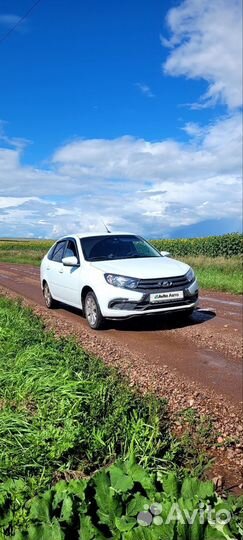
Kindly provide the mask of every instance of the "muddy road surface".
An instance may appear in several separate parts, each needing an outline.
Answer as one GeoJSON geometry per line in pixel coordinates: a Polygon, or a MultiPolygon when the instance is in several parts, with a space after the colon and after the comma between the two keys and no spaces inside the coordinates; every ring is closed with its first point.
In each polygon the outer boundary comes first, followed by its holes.
{"type": "MultiPolygon", "coordinates": [[[[189,321],[185,322],[173,316],[164,315],[150,316],[122,321],[109,321],[106,330],[95,332],[89,329],[87,323],[79,311],[60,304],[53,312],[54,316],[59,318],[66,326],[70,323],[84,331],[91,341],[96,340],[101,336],[102,340],[107,339],[110,345],[114,344],[114,348],[125,349],[136,355],[140,355],[146,365],[148,379],[152,370],[160,367],[181,377],[186,381],[195,383],[211,391],[215,395],[222,396],[230,403],[238,408],[242,403],[242,377],[241,354],[242,320],[242,308],[241,297],[233,295],[208,291],[201,291],[200,305],[189,321]]],[[[39,280],[39,269],[31,266],[0,263],[0,285],[39,306],[44,306],[39,280]]]]}

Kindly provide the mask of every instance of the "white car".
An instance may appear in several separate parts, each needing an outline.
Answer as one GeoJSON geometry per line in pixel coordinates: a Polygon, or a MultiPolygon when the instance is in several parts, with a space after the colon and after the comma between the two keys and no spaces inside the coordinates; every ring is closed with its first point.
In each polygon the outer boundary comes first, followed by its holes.
{"type": "Polygon", "coordinates": [[[101,328],[105,319],[126,318],[134,316],[167,312],[183,312],[186,316],[192,313],[198,301],[198,284],[193,270],[186,264],[170,258],[166,252],[160,252],[142,238],[131,233],[108,233],[86,234],[66,236],[57,241],[43,258],[40,272],[41,286],[47,308],[52,308],[57,301],[73,306],[82,310],[91,328],[96,329],[101,328]]]}

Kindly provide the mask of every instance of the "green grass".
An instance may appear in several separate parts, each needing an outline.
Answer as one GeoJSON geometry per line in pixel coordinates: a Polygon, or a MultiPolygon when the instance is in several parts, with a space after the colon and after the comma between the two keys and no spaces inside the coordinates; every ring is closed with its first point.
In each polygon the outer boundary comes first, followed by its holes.
{"type": "Polygon", "coordinates": [[[0,242],[0,248],[4,250],[5,251],[11,251],[14,249],[18,249],[22,251],[28,251],[31,249],[37,251],[43,250],[47,251],[51,246],[54,242],[54,240],[25,240],[11,239],[7,240],[5,239],[1,239],[0,242]]]}
{"type": "Polygon", "coordinates": [[[0,476],[2,480],[10,475],[15,478],[34,476],[40,482],[50,480],[53,474],[65,470],[78,470],[89,472],[118,457],[124,457],[132,446],[139,462],[146,464],[152,464],[155,458],[163,455],[168,446],[169,436],[167,429],[166,408],[165,401],[150,397],[144,398],[130,390],[114,370],[108,368],[98,359],[90,356],[70,339],[56,339],[44,330],[42,322],[30,311],[15,303],[0,297],[0,476]]]}
{"type": "MultiPolygon", "coordinates": [[[[205,462],[205,448],[210,441],[199,441],[196,428],[188,441],[184,436],[180,441],[171,435],[166,401],[149,395],[145,397],[130,389],[128,383],[113,369],[106,367],[102,361],[88,354],[71,338],[55,338],[52,334],[45,331],[42,321],[30,310],[22,307],[20,303],[0,297],[0,480],[7,479],[10,475],[15,478],[33,478],[39,483],[46,483],[56,474],[61,474],[65,471],[76,471],[88,473],[118,458],[123,458],[133,452],[137,461],[145,466],[184,466],[198,473],[202,472],[205,462]]],[[[199,434],[200,424],[200,417],[197,424],[199,434]]]]}
{"type": "MultiPolygon", "coordinates": [[[[71,339],[58,339],[46,331],[42,321],[19,303],[0,297],[0,539],[11,538],[15,540],[77,540],[81,538],[89,540],[112,538],[119,540],[136,540],[144,538],[177,538],[176,531],[165,530],[154,527],[147,536],[143,536],[143,527],[137,525],[136,516],[145,503],[161,502],[166,505],[170,495],[172,504],[176,492],[182,503],[181,496],[199,502],[199,496],[215,505],[221,504],[210,482],[204,484],[195,478],[189,481],[190,474],[201,474],[205,463],[201,447],[210,447],[215,435],[210,424],[192,408],[180,413],[180,423],[185,422],[183,436],[177,440],[170,432],[170,421],[165,400],[150,396],[145,397],[130,389],[126,381],[114,370],[105,366],[102,361],[88,354],[71,339]],[[57,482],[64,477],[71,480],[57,482]]],[[[230,511],[234,512],[234,529],[238,535],[240,503],[231,501],[230,511]]],[[[183,538],[200,538],[185,531],[183,538]]],[[[199,535],[202,539],[205,526],[199,535]]]]}
{"type": "Polygon", "coordinates": [[[43,250],[37,251],[31,249],[27,251],[27,250],[23,251],[21,250],[13,249],[12,251],[1,249],[1,243],[0,245],[0,262],[15,264],[27,264],[39,267],[41,261],[44,255],[46,254],[47,250],[43,250]]]}
{"type": "Polygon", "coordinates": [[[193,267],[195,271],[201,288],[238,294],[243,294],[242,264],[242,259],[239,255],[231,258],[218,257],[213,259],[205,256],[188,256],[181,259],[193,267]]]}
{"type": "Polygon", "coordinates": [[[0,262],[14,263],[19,264],[30,264],[35,266],[39,266],[42,258],[53,244],[53,240],[0,240],[0,262]]]}

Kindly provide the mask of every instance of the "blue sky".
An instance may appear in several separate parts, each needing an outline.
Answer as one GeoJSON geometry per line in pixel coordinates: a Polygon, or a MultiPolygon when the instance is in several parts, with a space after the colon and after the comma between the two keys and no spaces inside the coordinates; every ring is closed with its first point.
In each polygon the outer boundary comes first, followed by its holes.
{"type": "MultiPolygon", "coordinates": [[[[148,237],[166,237],[217,234],[241,228],[241,62],[241,0],[205,0],[165,1],[91,0],[87,2],[60,0],[42,0],[32,12],[0,46],[1,79],[0,96],[0,236],[29,236],[54,237],[71,232],[100,229],[102,218],[114,230],[130,230],[148,237]]],[[[32,0],[3,0],[0,5],[0,39],[32,5],[32,0]]]]}

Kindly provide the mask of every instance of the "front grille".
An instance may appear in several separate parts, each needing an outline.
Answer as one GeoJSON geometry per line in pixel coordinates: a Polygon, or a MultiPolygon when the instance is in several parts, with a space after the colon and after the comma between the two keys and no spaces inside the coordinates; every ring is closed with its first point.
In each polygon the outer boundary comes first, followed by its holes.
{"type": "Polygon", "coordinates": [[[174,290],[183,288],[189,285],[189,282],[185,274],[184,276],[164,278],[146,279],[140,279],[136,288],[136,290],[141,291],[145,291],[150,292],[148,291],[174,290]]]}

